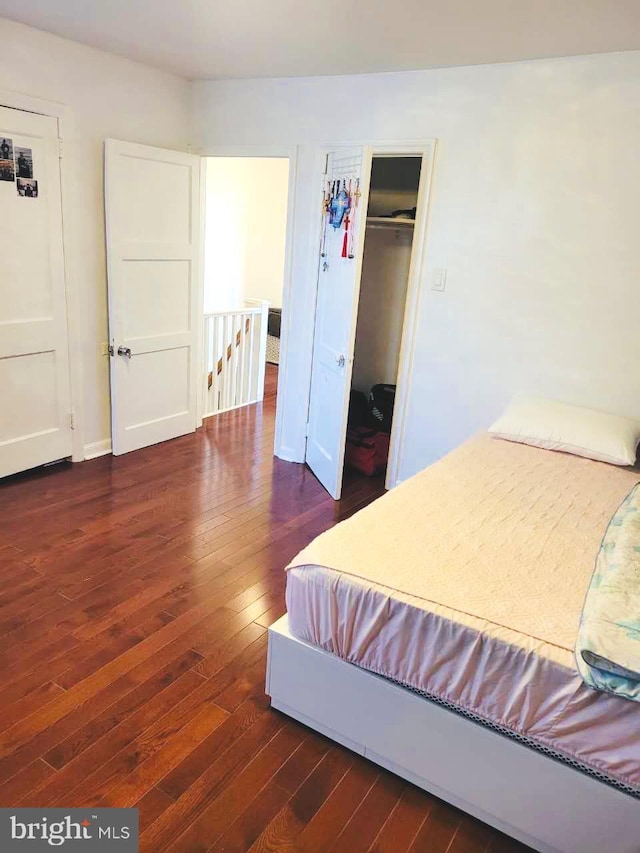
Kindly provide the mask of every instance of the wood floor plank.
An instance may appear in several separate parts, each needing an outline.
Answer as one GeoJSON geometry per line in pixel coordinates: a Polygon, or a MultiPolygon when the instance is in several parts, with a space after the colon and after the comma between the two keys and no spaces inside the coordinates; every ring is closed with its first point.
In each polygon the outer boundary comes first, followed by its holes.
{"type": "Polygon", "coordinates": [[[147,754],[145,750],[137,750],[135,745],[140,738],[144,745],[153,743],[158,731],[158,721],[171,711],[179,700],[194,690],[202,681],[191,669],[148,701],[138,710],[106,734],[99,738],[61,769],[53,780],[43,788],[33,793],[26,805],[68,805],[75,800],[75,794],[88,798],[106,790],[109,783],[114,783],[133,769],[140,762],[142,755],[147,754]]]}
{"type": "Polygon", "coordinates": [[[266,668],[266,650],[260,647],[260,652],[256,656],[256,662],[246,668],[232,684],[216,697],[216,703],[231,714],[250,696],[258,693],[263,685],[266,668]]]}
{"type": "Polygon", "coordinates": [[[214,733],[207,739],[171,772],[158,782],[158,787],[178,800],[186,793],[190,793],[190,799],[197,800],[196,782],[204,799],[223,787],[221,780],[224,780],[251,755],[258,749],[262,739],[268,734],[276,731],[283,725],[283,721],[267,713],[266,702],[251,698],[214,733]]]}
{"type": "Polygon", "coordinates": [[[52,699],[64,693],[64,689],[60,684],[49,681],[42,684],[19,700],[0,709],[0,732],[10,727],[24,717],[29,715],[48,703],[52,699]]]}
{"type": "Polygon", "coordinates": [[[156,787],[152,787],[135,805],[139,812],[139,826],[141,832],[143,830],[161,816],[174,802],[172,798],[156,787]]]}
{"type": "Polygon", "coordinates": [[[2,786],[2,798],[1,803],[3,807],[20,807],[28,794],[55,775],[55,770],[41,759],[37,759],[25,767],[2,786]]]}
{"type": "Polygon", "coordinates": [[[240,853],[249,849],[281,809],[323,758],[330,747],[329,743],[318,737],[312,736],[305,738],[280,769],[248,804],[236,804],[236,810],[239,815],[226,832],[209,844],[209,850],[240,853]]]}
{"type": "Polygon", "coordinates": [[[56,745],[44,755],[45,760],[55,768],[59,770],[116,727],[188,671],[193,668],[201,657],[192,650],[188,650],[113,703],[101,714],[87,722],[84,726],[75,729],[71,735],[56,745]]]}
{"type": "Polygon", "coordinates": [[[136,629],[112,636],[103,637],[96,645],[83,644],[90,649],[89,654],[57,677],[56,681],[67,690],[80,683],[85,679],[139,644],[173,621],[174,617],[165,612],[155,614],[136,629]]]}
{"type": "Polygon", "coordinates": [[[331,748],[311,774],[294,794],[286,805],[274,818],[250,848],[253,851],[296,849],[296,840],[344,776],[353,762],[353,756],[341,749],[331,748]]]}
{"type": "Polygon", "coordinates": [[[204,677],[209,678],[213,677],[230,661],[241,651],[266,635],[266,629],[254,622],[250,622],[228,639],[217,646],[208,647],[206,656],[196,665],[195,670],[204,677]]]}
{"type": "Polygon", "coordinates": [[[427,817],[410,848],[411,853],[446,853],[451,845],[462,820],[462,813],[439,800],[433,804],[427,817]]]}
{"type": "Polygon", "coordinates": [[[151,754],[131,773],[119,781],[95,805],[117,807],[131,807],[140,799],[160,780],[218,728],[229,714],[215,704],[211,703],[204,706],[169,737],[163,732],[162,746],[155,746],[151,754]]]}
{"type": "MultiPolygon", "coordinates": [[[[141,836],[141,853],[159,850],[172,845],[184,832],[188,832],[208,809],[230,790],[237,796],[237,790],[232,787],[236,781],[251,764],[256,756],[266,749],[279,732],[287,731],[286,742],[288,750],[298,743],[302,737],[295,728],[289,727],[264,709],[265,713],[228,749],[222,751],[220,757],[211,761],[204,771],[193,780],[171,808],[141,836]]],[[[159,787],[169,793],[166,781],[159,783],[159,787]]],[[[226,827],[220,826],[219,833],[226,827]]]]}
{"type": "Polygon", "coordinates": [[[64,656],[67,667],[72,651],[80,646],[79,642],[70,632],[68,628],[63,626],[51,631],[45,631],[42,635],[35,637],[29,642],[22,643],[9,649],[4,648],[0,656],[0,666],[2,667],[3,683],[8,685],[25,678],[25,674],[33,674],[34,670],[41,670],[43,666],[54,661],[60,656],[64,656]]]}
{"type": "Polygon", "coordinates": [[[367,851],[387,819],[397,805],[406,785],[401,779],[383,771],[379,775],[361,803],[333,844],[329,849],[334,853],[341,851],[349,851],[355,853],[367,851]]]}
{"type": "Polygon", "coordinates": [[[286,612],[286,606],[283,600],[276,604],[275,604],[266,611],[256,618],[255,623],[265,628],[269,628],[275,622],[286,612]]]}
{"type": "Polygon", "coordinates": [[[194,851],[199,850],[206,851],[211,841],[227,830],[253,792],[263,787],[266,783],[288,760],[308,734],[300,727],[281,727],[278,732],[225,788],[200,814],[180,837],[166,849],[174,853],[186,850],[194,851]]]}
{"type": "Polygon", "coordinates": [[[294,851],[323,853],[331,848],[378,852],[447,849],[452,853],[525,849],[270,708],[264,692],[268,627],[284,612],[285,565],[306,543],[385,492],[383,480],[346,473],[342,501],[333,502],[307,467],[272,457],[278,368],[267,366],[264,402],[208,419],[196,433],[119,457],[106,456],[76,466],[66,463],[9,477],[0,484],[0,782],[0,806],[132,805],[139,808],[142,851],[294,851]]]}
{"type": "Polygon", "coordinates": [[[307,853],[320,853],[329,849],[334,841],[340,834],[366,796],[380,774],[377,767],[363,762],[355,762],[302,831],[298,840],[299,845],[307,853]]]}
{"type": "Polygon", "coordinates": [[[465,853],[486,853],[492,838],[492,832],[485,824],[467,815],[463,815],[461,823],[449,849],[448,853],[460,853],[461,850],[465,853]]]}
{"type": "Polygon", "coordinates": [[[394,853],[396,849],[406,850],[410,848],[427,816],[433,802],[420,790],[411,785],[407,785],[397,805],[383,826],[369,849],[371,853],[394,853]]]}

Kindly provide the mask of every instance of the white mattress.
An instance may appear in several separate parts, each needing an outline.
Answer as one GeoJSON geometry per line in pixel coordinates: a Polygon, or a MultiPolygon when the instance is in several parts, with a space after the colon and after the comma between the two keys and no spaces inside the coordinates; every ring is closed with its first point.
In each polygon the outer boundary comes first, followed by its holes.
{"type": "Polygon", "coordinates": [[[482,438],[475,440],[318,539],[302,552],[288,568],[287,601],[291,633],[350,662],[403,684],[560,757],[631,792],[640,793],[640,704],[591,690],[580,679],[572,656],[580,611],[602,534],[615,508],[639,477],[634,473],[582,459],[482,438]]]}

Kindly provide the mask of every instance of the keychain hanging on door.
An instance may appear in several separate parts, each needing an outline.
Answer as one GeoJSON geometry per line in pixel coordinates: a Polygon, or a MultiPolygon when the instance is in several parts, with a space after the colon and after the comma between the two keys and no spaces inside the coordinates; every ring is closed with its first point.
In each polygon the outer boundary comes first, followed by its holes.
{"type": "Polygon", "coordinates": [[[354,258],[354,239],[356,224],[356,217],[359,205],[359,200],[361,195],[360,190],[360,179],[356,178],[354,191],[352,196],[349,220],[349,232],[347,256],[350,260],[354,258]]]}
{"type": "Polygon", "coordinates": [[[330,214],[330,207],[332,195],[331,182],[327,180],[323,191],[322,212],[323,221],[321,243],[321,257],[326,257],[326,247],[327,225],[330,214]]]}
{"type": "Polygon", "coordinates": [[[328,212],[329,213],[328,220],[330,226],[333,227],[337,209],[337,196],[340,186],[340,181],[336,181],[334,180],[332,184],[330,197],[329,201],[328,212]]]}
{"type": "Polygon", "coordinates": [[[337,187],[337,194],[332,198],[330,206],[330,223],[335,230],[338,230],[342,224],[345,215],[349,205],[349,196],[346,187],[346,181],[343,182],[342,188],[340,188],[340,180],[338,180],[337,187]]]}

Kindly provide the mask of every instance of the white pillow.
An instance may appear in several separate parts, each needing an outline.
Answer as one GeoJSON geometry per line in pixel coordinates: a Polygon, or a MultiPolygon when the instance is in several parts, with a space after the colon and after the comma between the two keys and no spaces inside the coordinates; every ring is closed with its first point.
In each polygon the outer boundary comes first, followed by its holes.
{"type": "Polygon", "coordinates": [[[495,437],[551,450],[561,451],[616,465],[626,466],[635,464],[637,447],[640,440],[640,423],[625,417],[540,398],[516,395],[504,414],[489,428],[489,433],[495,437]]]}

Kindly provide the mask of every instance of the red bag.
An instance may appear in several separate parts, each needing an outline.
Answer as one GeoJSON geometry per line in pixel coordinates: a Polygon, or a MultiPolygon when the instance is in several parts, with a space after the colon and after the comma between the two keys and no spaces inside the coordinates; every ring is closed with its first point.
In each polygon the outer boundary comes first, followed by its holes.
{"type": "Polygon", "coordinates": [[[385,470],[388,457],[390,436],[365,427],[358,427],[347,432],[347,439],[345,455],[345,463],[349,466],[368,476],[372,476],[385,470]]]}
{"type": "Polygon", "coordinates": [[[385,469],[387,464],[389,454],[390,442],[390,433],[376,432],[374,439],[376,447],[376,457],[381,471],[385,469]]]}

